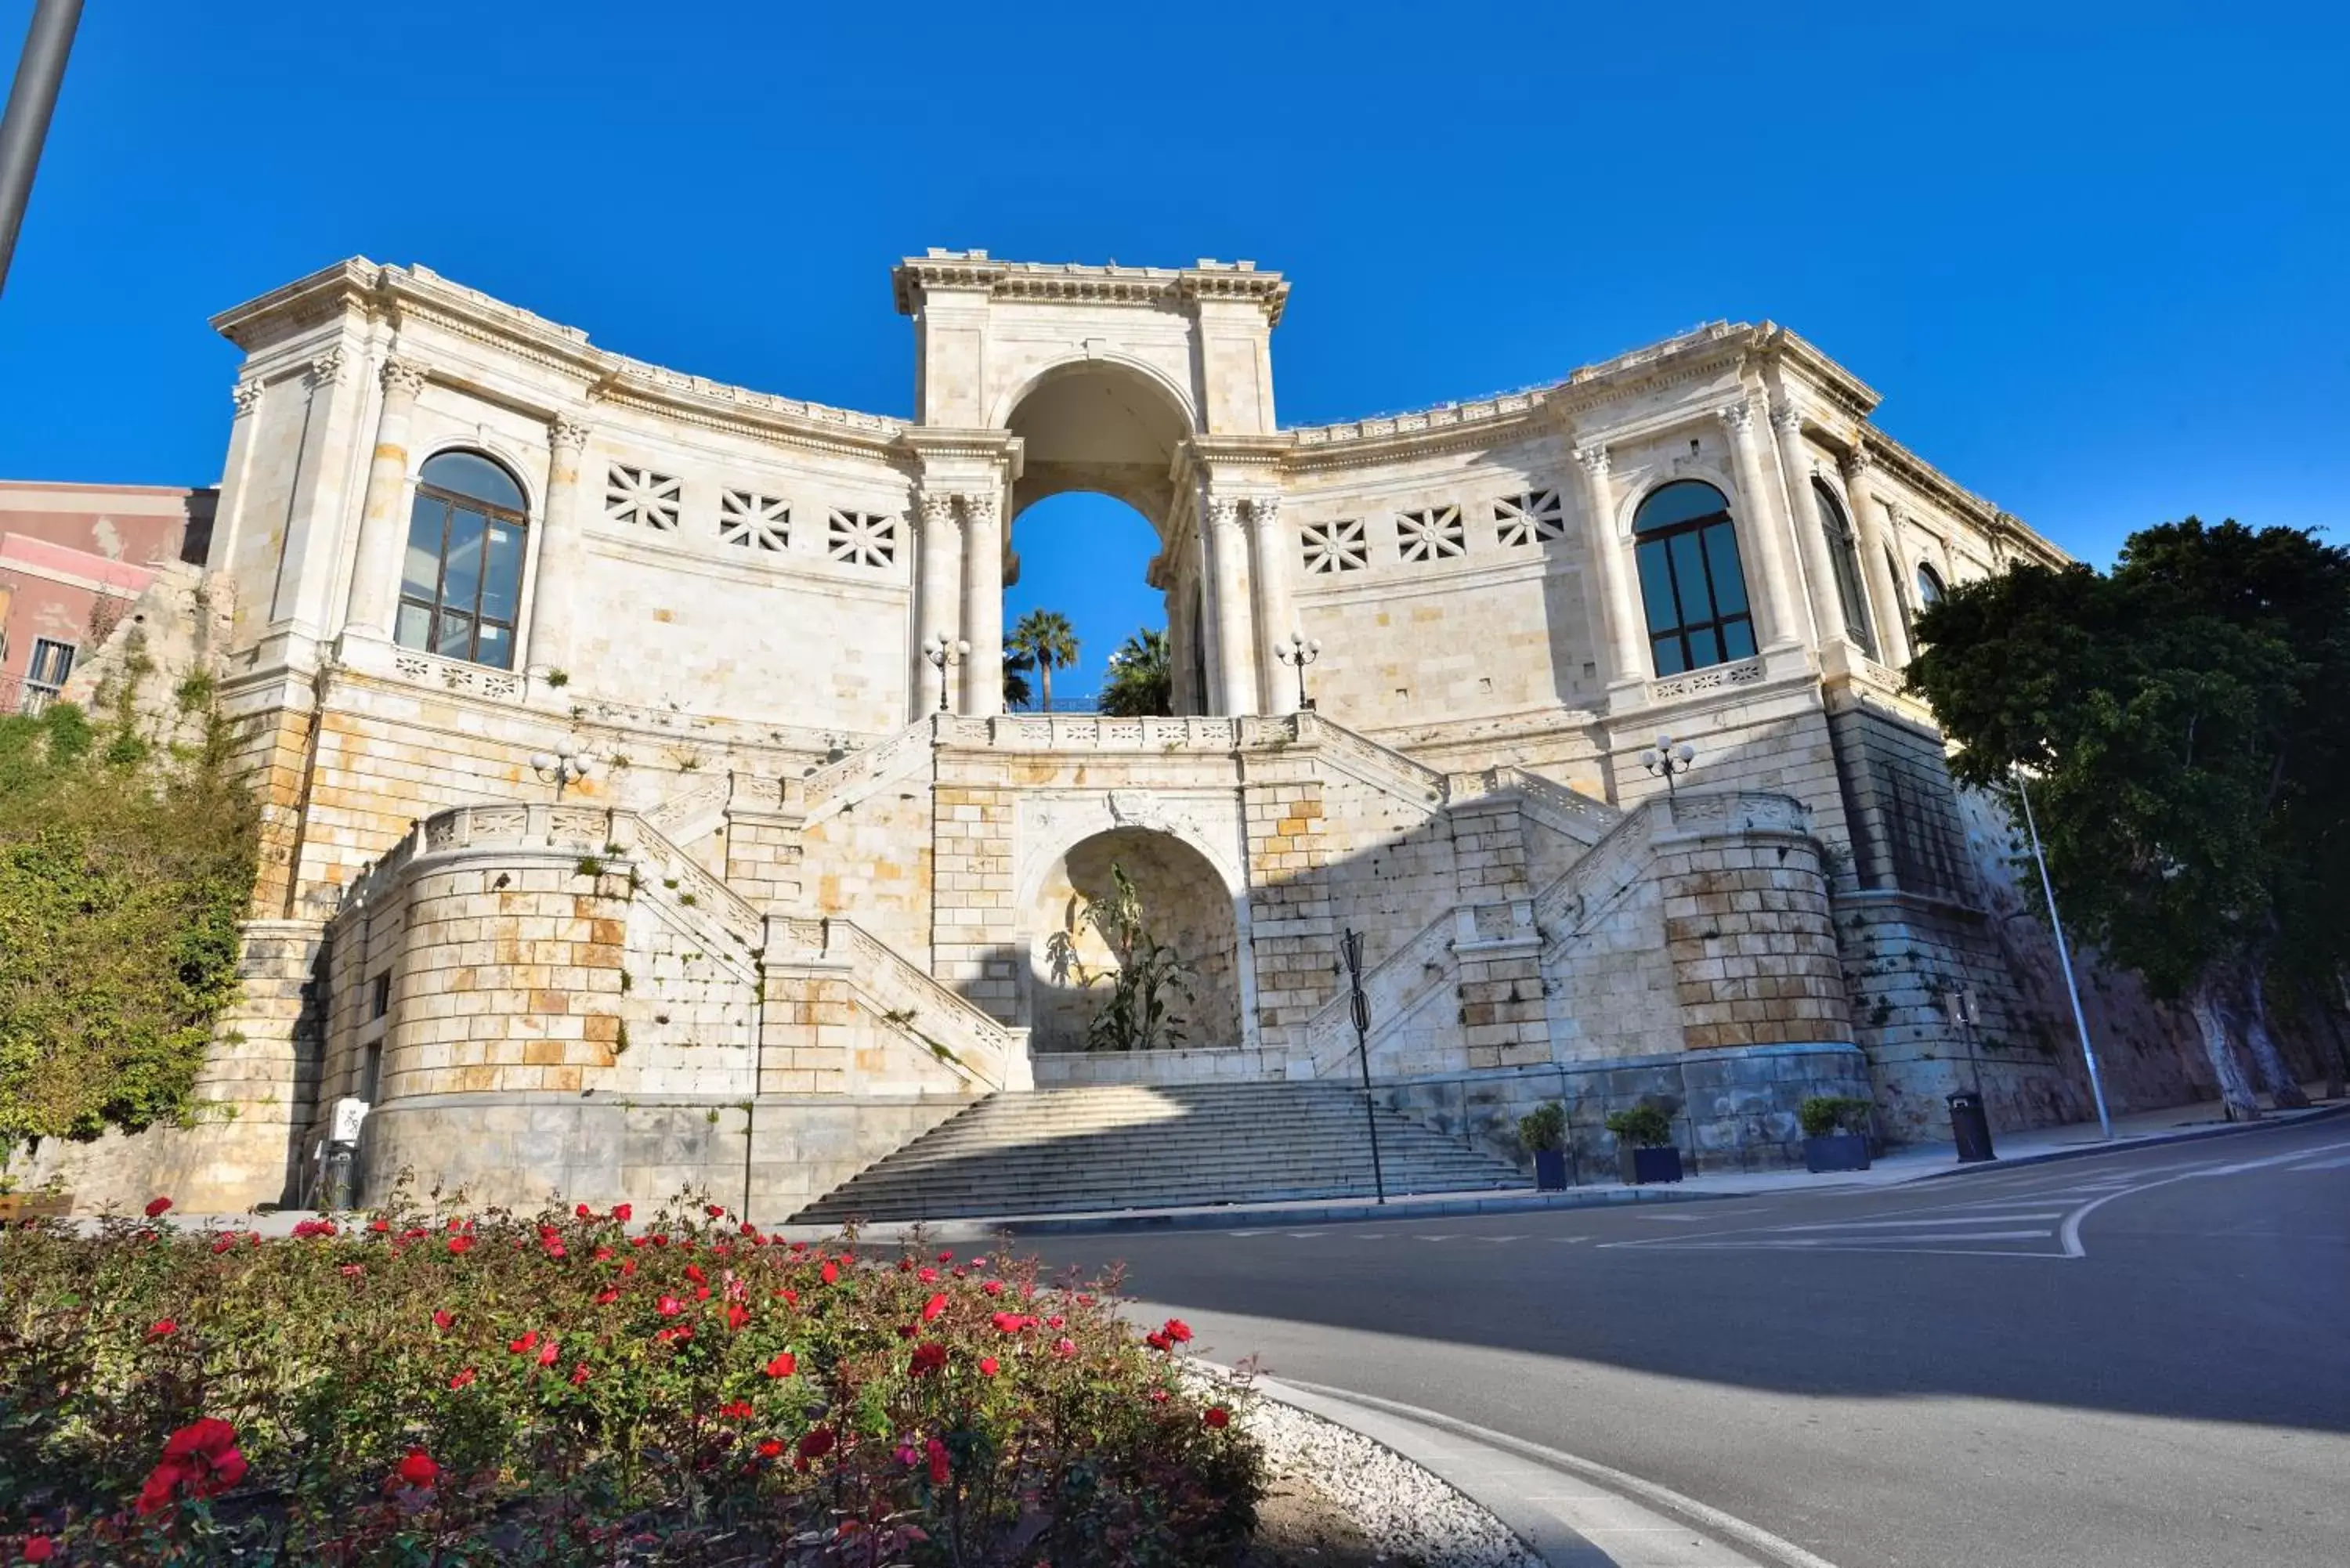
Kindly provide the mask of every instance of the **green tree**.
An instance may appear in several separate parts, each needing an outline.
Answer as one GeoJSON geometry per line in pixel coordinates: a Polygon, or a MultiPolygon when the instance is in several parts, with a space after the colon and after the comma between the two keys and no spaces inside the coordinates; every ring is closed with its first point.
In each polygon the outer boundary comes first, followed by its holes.
{"type": "Polygon", "coordinates": [[[0,1150],[47,1137],[91,1137],[110,1126],[133,1130],[192,1113],[191,1092],[221,1010],[235,995],[239,923],[247,912],[257,866],[257,808],[229,766],[225,737],[216,718],[187,755],[151,752],[130,722],[127,705],[102,727],[68,704],[54,705],[38,717],[0,720],[0,1150]]]}
{"type": "Polygon", "coordinates": [[[1171,668],[1168,634],[1163,628],[1142,628],[1131,635],[1107,659],[1107,672],[1099,704],[1104,714],[1124,717],[1171,714],[1171,668]]]}
{"type": "Polygon", "coordinates": [[[1036,608],[1022,618],[1005,642],[1006,649],[1035,667],[1039,676],[1044,711],[1051,711],[1052,675],[1055,669],[1070,667],[1078,659],[1079,642],[1067,618],[1058,612],[1036,608]]]}
{"type": "Polygon", "coordinates": [[[1003,656],[1003,691],[1005,703],[1012,708],[1025,707],[1033,702],[1035,694],[1025,674],[1033,667],[1031,661],[1013,649],[1007,648],[1003,656]]]}
{"type": "Polygon", "coordinates": [[[2330,657],[2326,617],[2350,614],[2350,559],[2290,530],[2207,529],[2192,520],[2134,535],[2114,574],[2027,565],[1952,591],[1919,616],[1910,680],[1961,749],[1950,763],[1961,781],[2005,794],[2017,769],[2027,770],[2053,877],[2079,935],[2145,978],[2156,994],[2187,1002],[2230,1110],[2256,1116],[2254,1096],[2230,1039],[2231,1022],[2242,1024],[2268,1089],[2282,1104],[2300,1097],[2268,1035],[2258,992],[2304,875],[2300,864],[2339,822],[2340,785],[2312,781],[2304,770],[2344,746],[2339,704],[2313,704],[2330,657]],[[2294,571],[2345,584],[2332,612],[2318,591],[2291,618],[2241,577],[2251,562],[2293,559],[2294,571]],[[2296,633],[2296,618],[2319,629],[2296,633]]]}

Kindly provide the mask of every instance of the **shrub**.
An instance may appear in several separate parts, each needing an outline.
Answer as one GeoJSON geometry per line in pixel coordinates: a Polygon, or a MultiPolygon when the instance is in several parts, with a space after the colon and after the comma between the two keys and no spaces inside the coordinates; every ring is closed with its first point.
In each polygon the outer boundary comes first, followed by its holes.
{"type": "Polygon", "coordinates": [[[1798,1108],[1798,1117],[1804,1135],[1811,1137],[1823,1137],[1840,1131],[1859,1134],[1866,1131],[1874,1103],[1866,1098],[1835,1096],[1814,1096],[1802,1100],[1798,1108]]]}
{"type": "Polygon", "coordinates": [[[710,1207],[667,1210],[632,1236],[628,1209],[432,1218],[397,1206],[366,1220],[303,1221],[290,1241],[115,1219],[87,1238],[46,1223],[0,1234],[0,1557],[15,1537],[50,1536],[68,1561],[405,1563],[1184,1563],[1219,1561],[1247,1536],[1262,1489],[1260,1452],[1205,1385],[1187,1378],[1180,1322],[1139,1339],[1105,1294],[1039,1285],[1033,1264],[908,1252],[889,1261],[771,1239],[710,1207]]]}
{"type": "Polygon", "coordinates": [[[1670,1121],[1663,1111],[1652,1106],[1643,1105],[1609,1113],[1605,1119],[1606,1129],[1619,1139],[1639,1147],[1664,1147],[1671,1143],[1670,1121]]]}
{"type": "Polygon", "coordinates": [[[1563,1107],[1555,1102],[1546,1102],[1521,1118],[1518,1125],[1518,1133],[1521,1143],[1528,1151],[1555,1151],[1564,1147],[1565,1119],[1563,1107]]]}

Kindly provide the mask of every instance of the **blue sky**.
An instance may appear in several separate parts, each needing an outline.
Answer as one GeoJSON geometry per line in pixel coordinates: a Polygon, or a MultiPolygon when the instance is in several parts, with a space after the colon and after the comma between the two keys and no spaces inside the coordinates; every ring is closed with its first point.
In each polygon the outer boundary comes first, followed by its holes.
{"type": "MultiPolygon", "coordinates": [[[[2350,479],[2350,135],[2341,109],[2345,24],[2317,5],[1877,7],[1291,5],[879,6],[410,1],[391,9],[275,0],[192,5],[120,1],[88,7],[0,314],[0,477],[203,483],[219,477],[235,358],[204,317],[347,254],[422,263],[639,357],[763,389],[894,414],[909,411],[911,331],[889,308],[889,265],[928,245],[983,246],[1001,257],[1161,264],[1248,256],[1294,280],[1274,360],[1284,423],[1355,417],[1533,383],[1715,317],[1786,322],[1878,388],[1887,430],[2075,552],[2102,563],[2131,528],[2190,512],[2309,526],[2338,521],[2350,479]]],[[[1087,647],[1072,691],[1092,686],[1103,654],[1157,607],[1139,578],[1147,525],[1079,499],[1024,518],[1013,612],[1042,601],[1072,614],[1087,647]]],[[[21,38],[30,0],[0,0],[0,50],[21,38]]]]}

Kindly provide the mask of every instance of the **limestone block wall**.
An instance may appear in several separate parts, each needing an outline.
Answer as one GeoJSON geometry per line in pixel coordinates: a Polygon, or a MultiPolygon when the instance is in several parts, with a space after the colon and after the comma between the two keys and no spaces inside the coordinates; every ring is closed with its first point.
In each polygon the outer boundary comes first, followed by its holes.
{"type": "Polygon", "coordinates": [[[758,1052],[760,978],[754,960],[712,929],[681,919],[677,898],[696,897],[691,889],[663,889],[666,898],[645,890],[627,903],[619,1016],[627,1037],[624,1050],[615,1041],[618,1066],[615,1087],[647,1096],[701,1095],[746,1096],[754,1092],[758,1052]]]}
{"type": "Polygon", "coordinates": [[[937,852],[933,826],[935,802],[926,769],[919,778],[873,792],[833,815],[808,824],[801,836],[799,912],[849,914],[910,961],[929,969],[932,960],[934,868],[937,852]]]}
{"type": "Polygon", "coordinates": [[[1945,757],[1944,742],[1921,713],[1902,712],[1878,695],[1850,683],[1828,691],[1830,732],[1835,745],[1856,879],[1866,888],[1894,888],[1967,906],[1978,905],[1981,897],[1945,757]]]}
{"type": "Polygon", "coordinates": [[[1326,808],[1326,781],[1298,769],[1271,771],[1245,792],[1243,809],[1249,864],[1249,905],[1255,982],[1256,1023],[1260,1042],[1269,1052],[1293,1043],[1304,1025],[1334,992],[1339,971],[1336,905],[1328,877],[1328,863],[1336,847],[1326,808]]]}
{"type": "Polygon", "coordinates": [[[1554,1054],[1562,1062],[1659,1055],[1680,1051],[1685,1044],[1675,968],[1667,946],[1661,887],[1645,875],[1620,890],[1595,889],[1595,904],[1554,938],[1544,957],[1547,1023],[1554,1054]]]}
{"type": "Polygon", "coordinates": [[[1674,830],[1654,839],[1667,952],[1673,970],[1687,1048],[1851,1042],[1852,1024],[1821,860],[1814,842],[1799,832],[1709,823],[1700,811],[1717,803],[1685,798],[1671,811],[1674,830]]]}
{"type": "Polygon", "coordinates": [[[1014,795],[1010,789],[976,783],[941,783],[935,788],[932,828],[933,909],[930,969],[935,979],[1003,1023],[1016,1022],[1021,1002],[1020,923],[1014,882],[1014,795]]]}

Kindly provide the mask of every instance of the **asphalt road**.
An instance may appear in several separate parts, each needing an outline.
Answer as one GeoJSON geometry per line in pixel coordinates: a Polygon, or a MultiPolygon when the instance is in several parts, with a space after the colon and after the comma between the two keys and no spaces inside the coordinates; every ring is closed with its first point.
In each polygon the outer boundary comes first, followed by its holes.
{"type": "Polygon", "coordinates": [[[1034,1248],[1055,1264],[1124,1264],[1140,1314],[1184,1315],[1211,1358],[1419,1406],[1617,1467],[1737,1515],[1847,1568],[2338,1568],[2350,1559],[2350,1119],[2338,1119],[1862,1192],[1303,1228],[1049,1238],[1034,1248]]]}

